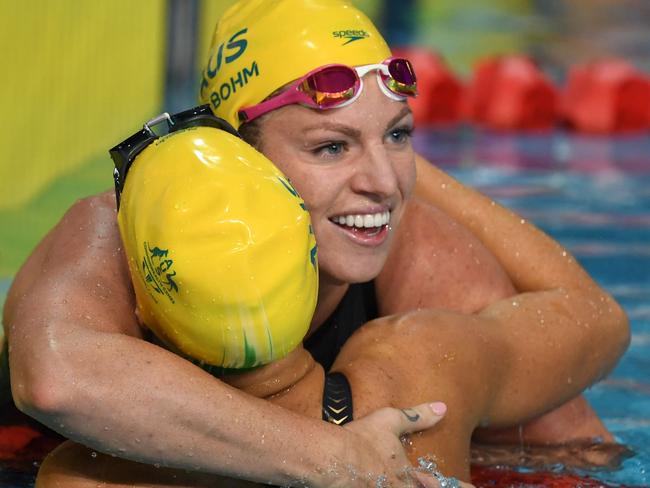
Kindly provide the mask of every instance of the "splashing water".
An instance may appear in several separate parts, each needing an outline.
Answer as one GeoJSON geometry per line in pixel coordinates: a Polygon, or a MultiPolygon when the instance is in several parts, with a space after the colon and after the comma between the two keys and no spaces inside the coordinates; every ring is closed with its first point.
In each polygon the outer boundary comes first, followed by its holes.
{"type": "Polygon", "coordinates": [[[414,469],[419,472],[430,474],[437,480],[442,488],[460,488],[460,484],[457,478],[444,476],[438,469],[437,465],[433,459],[426,457],[419,457],[418,460],[419,467],[414,469]]]}

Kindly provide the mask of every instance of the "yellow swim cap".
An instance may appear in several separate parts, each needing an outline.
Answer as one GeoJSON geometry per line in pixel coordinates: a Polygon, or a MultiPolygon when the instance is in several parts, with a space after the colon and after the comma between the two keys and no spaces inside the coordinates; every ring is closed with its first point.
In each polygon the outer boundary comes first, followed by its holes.
{"type": "Polygon", "coordinates": [[[276,90],[288,83],[323,65],[339,63],[351,66],[379,63],[390,57],[390,50],[381,35],[369,19],[345,0],[240,0],[226,12],[218,22],[211,44],[209,60],[203,72],[200,97],[202,103],[208,103],[215,114],[226,120],[235,127],[239,127],[238,110],[261,102],[276,90]]]}
{"type": "Polygon", "coordinates": [[[316,302],[318,282],[315,240],[304,203],[286,177],[266,158],[239,138],[213,127],[190,127],[155,140],[138,155],[130,168],[121,197],[118,221],[128,260],[141,320],[172,350],[205,364],[228,368],[246,368],[268,363],[283,357],[300,344],[309,326],[316,302]]]}

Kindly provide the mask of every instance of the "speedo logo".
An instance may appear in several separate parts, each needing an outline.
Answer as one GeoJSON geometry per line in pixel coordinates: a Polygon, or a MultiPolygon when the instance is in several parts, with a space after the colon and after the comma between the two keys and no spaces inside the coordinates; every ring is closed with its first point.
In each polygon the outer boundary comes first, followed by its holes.
{"type": "Polygon", "coordinates": [[[367,38],[370,36],[368,32],[364,30],[339,30],[332,33],[335,38],[347,39],[348,40],[341,45],[346,45],[352,42],[367,38]]]}

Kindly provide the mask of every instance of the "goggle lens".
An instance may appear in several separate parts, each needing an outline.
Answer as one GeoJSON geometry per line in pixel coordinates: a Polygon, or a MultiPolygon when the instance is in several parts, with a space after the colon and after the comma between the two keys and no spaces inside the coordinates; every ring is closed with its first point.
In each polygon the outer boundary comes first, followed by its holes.
{"type": "Polygon", "coordinates": [[[399,83],[405,85],[416,85],[416,77],[411,64],[408,60],[398,58],[390,61],[388,68],[390,74],[393,79],[399,83]]]}
{"type": "Polygon", "coordinates": [[[353,70],[344,66],[331,66],[315,73],[310,76],[301,84],[300,89],[309,96],[319,107],[326,108],[330,108],[338,105],[354,97],[357,91],[359,84],[358,78],[353,70]]]}
{"type": "Polygon", "coordinates": [[[405,96],[415,96],[417,93],[417,83],[416,76],[411,64],[408,60],[396,58],[391,60],[388,65],[388,71],[390,76],[381,75],[385,85],[393,92],[405,96]]]}

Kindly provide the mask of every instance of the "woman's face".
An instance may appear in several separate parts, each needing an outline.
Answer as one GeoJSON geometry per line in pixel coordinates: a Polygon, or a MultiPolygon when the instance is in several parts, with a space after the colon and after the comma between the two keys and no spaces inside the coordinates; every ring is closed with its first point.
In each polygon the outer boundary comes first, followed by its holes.
{"type": "Polygon", "coordinates": [[[310,213],[319,249],[318,253],[321,278],[340,283],[351,283],[371,280],[379,274],[387,257],[395,230],[402,214],[405,201],[412,189],[415,179],[414,153],[411,144],[410,135],[413,128],[413,119],[406,103],[391,100],[381,93],[373,72],[364,78],[364,89],[359,99],[346,107],[324,111],[319,111],[295,105],[283,107],[273,112],[261,122],[260,147],[263,153],[287,175],[305,201],[310,213]]]}

